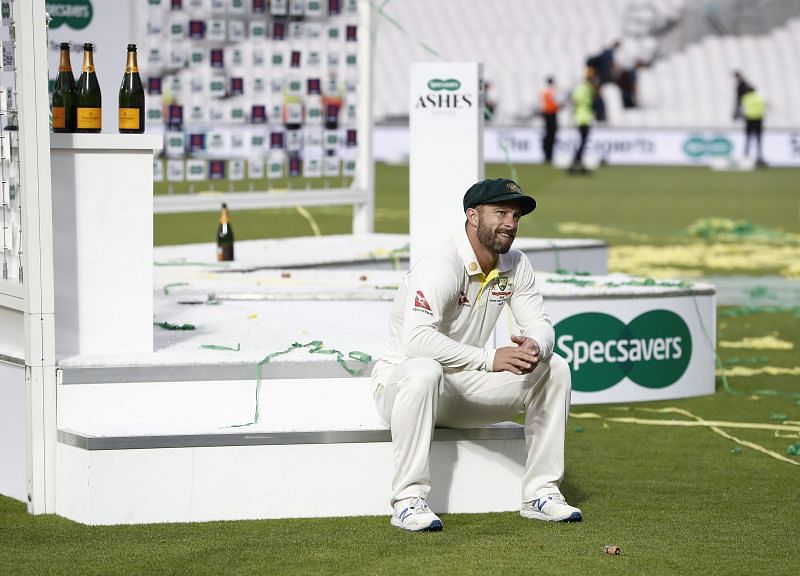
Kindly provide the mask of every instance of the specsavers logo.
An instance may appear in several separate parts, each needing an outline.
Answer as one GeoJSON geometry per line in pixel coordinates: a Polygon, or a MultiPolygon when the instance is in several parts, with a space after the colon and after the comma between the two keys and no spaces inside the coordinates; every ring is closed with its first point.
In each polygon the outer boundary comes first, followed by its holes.
{"type": "Polygon", "coordinates": [[[636,317],[628,325],[611,315],[593,312],[574,315],[563,320],[556,325],[556,352],[565,358],[572,371],[573,389],[584,392],[596,392],[610,388],[626,377],[644,388],[664,388],[673,384],[683,375],[691,359],[692,341],[688,327],[680,316],[668,310],[654,310],[636,317]]]}
{"type": "Polygon", "coordinates": [[[710,138],[705,138],[700,135],[692,135],[683,143],[683,150],[685,154],[691,158],[696,159],[704,157],[726,157],[731,154],[733,147],[731,142],[726,136],[717,136],[710,138]]]}
{"type": "Polygon", "coordinates": [[[48,0],[46,3],[46,10],[52,19],[49,26],[52,30],[58,28],[64,24],[71,28],[78,30],[86,28],[91,22],[93,15],[93,8],[90,0],[48,0]]]}
{"type": "Polygon", "coordinates": [[[468,109],[474,107],[476,99],[473,94],[460,92],[461,86],[461,82],[455,78],[445,79],[432,78],[427,83],[427,87],[431,92],[418,96],[415,104],[415,108],[430,109],[438,113],[448,112],[451,113],[460,109],[468,109]]]}
{"type": "Polygon", "coordinates": [[[458,90],[461,86],[461,82],[456,79],[448,79],[444,80],[440,79],[432,79],[428,81],[427,85],[430,90],[435,91],[445,90],[452,91],[458,90]]]}

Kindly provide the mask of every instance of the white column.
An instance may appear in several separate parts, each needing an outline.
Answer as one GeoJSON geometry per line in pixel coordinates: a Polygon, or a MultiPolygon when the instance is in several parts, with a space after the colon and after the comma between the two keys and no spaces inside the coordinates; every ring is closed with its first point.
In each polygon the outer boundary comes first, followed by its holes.
{"type": "Polygon", "coordinates": [[[45,13],[45,0],[13,2],[17,56],[17,101],[19,108],[20,191],[22,203],[24,298],[25,370],[28,393],[28,431],[26,440],[28,461],[28,510],[33,514],[55,513],[56,386],[54,348],[53,241],[52,232],[49,147],[49,108],[45,13]]]}
{"type": "Polygon", "coordinates": [[[358,114],[357,125],[358,153],[354,186],[365,193],[363,201],[353,204],[353,213],[352,230],[354,234],[363,234],[372,233],[374,229],[374,199],[375,195],[373,154],[372,149],[373,98],[373,67],[372,2],[360,2],[358,8],[358,87],[358,114]]]}
{"type": "Polygon", "coordinates": [[[55,270],[56,352],[59,358],[68,355],[147,354],[153,352],[153,217],[152,172],[153,150],[161,147],[160,135],[98,134],[52,134],[53,209],[53,232],[55,239],[55,270]]]}
{"type": "Polygon", "coordinates": [[[412,264],[434,243],[463,229],[465,219],[462,204],[463,195],[470,186],[483,178],[483,124],[482,63],[415,63],[411,69],[410,118],[411,148],[410,153],[410,227],[412,264]]]}

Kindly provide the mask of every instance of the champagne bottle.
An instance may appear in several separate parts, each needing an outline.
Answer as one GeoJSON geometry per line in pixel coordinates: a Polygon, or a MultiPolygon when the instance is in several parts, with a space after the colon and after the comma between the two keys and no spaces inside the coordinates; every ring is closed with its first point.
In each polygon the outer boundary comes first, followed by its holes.
{"type": "Polygon", "coordinates": [[[78,83],[77,98],[77,132],[91,132],[96,133],[101,131],[102,124],[101,93],[93,61],[93,44],[85,42],[82,70],[78,83]]]}
{"type": "Polygon", "coordinates": [[[77,89],[71,66],[69,43],[60,43],[60,62],[52,97],[52,124],[54,132],[69,133],[76,131],[76,105],[77,89]]]}
{"type": "Polygon", "coordinates": [[[119,92],[119,133],[144,133],[145,115],[144,109],[145,103],[144,91],[139,72],[137,61],[136,44],[127,44],[127,61],[124,74],[119,92]]]}
{"type": "Polygon", "coordinates": [[[230,261],[234,260],[234,237],[227,206],[224,202],[221,208],[221,212],[217,235],[217,261],[230,261]]]}

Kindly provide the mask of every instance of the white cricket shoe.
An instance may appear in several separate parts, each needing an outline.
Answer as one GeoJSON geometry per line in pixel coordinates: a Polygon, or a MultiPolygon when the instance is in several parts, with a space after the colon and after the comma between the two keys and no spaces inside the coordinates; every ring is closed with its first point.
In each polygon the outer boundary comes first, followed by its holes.
{"type": "Polygon", "coordinates": [[[582,521],[582,511],[578,508],[567,504],[563,496],[557,492],[524,503],[520,511],[520,515],[525,518],[559,522],[578,522],[582,521]]]}
{"type": "Polygon", "coordinates": [[[426,532],[441,531],[443,527],[441,520],[429,508],[426,499],[418,496],[397,501],[394,505],[394,513],[391,519],[391,525],[410,531],[417,531],[426,532]]]}

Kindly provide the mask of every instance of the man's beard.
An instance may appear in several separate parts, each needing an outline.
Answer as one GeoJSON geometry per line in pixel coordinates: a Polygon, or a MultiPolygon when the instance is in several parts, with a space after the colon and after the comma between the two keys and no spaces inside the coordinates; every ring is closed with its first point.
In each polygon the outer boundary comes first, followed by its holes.
{"type": "Polygon", "coordinates": [[[479,220],[477,231],[477,236],[480,243],[490,249],[494,252],[500,254],[504,254],[508,252],[513,242],[515,234],[510,231],[511,237],[509,238],[498,235],[497,229],[492,229],[479,220]]]}

